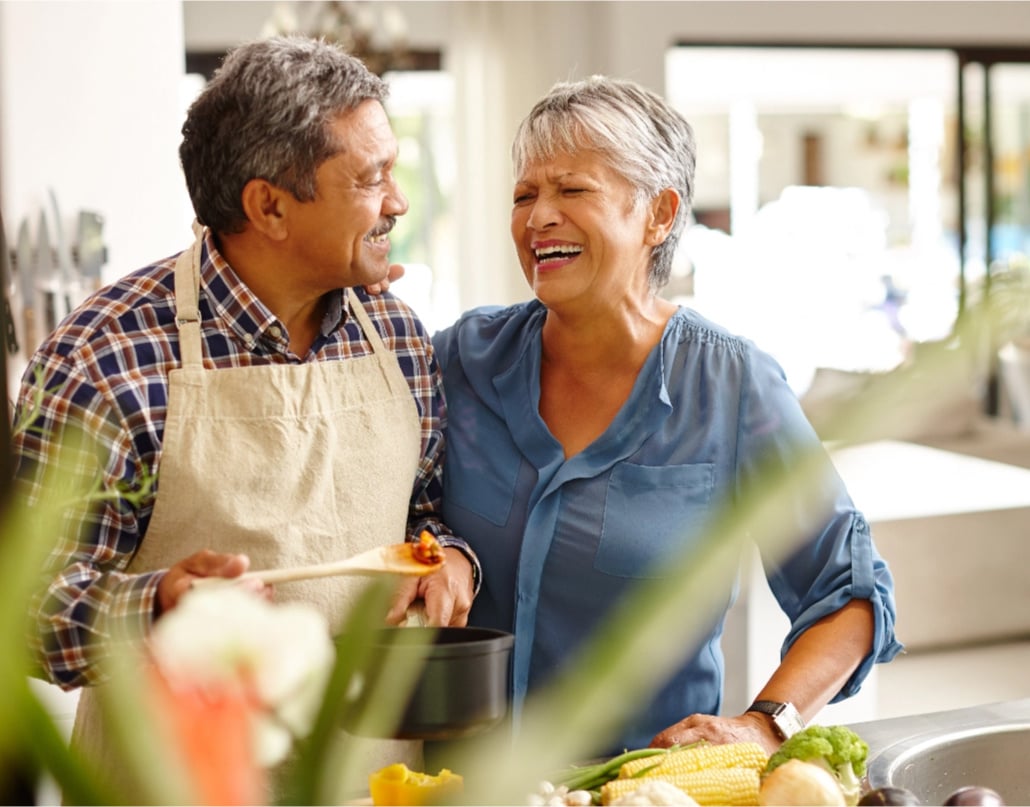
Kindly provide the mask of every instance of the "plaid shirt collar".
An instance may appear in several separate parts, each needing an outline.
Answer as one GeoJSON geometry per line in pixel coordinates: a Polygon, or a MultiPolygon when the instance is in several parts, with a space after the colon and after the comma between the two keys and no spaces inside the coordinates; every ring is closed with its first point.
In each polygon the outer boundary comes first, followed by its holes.
{"type": "MultiPolygon", "coordinates": [[[[208,230],[205,234],[204,248],[202,253],[201,284],[215,316],[223,320],[245,343],[252,344],[262,340],[277,341],[282,340],[286,329],[279,320],[239,277],[218,249],[212,232],[208,230]]],[[[322,337],[327,337],[342,326],[347,316],[346,308],[343,302],[343,290],[339,289],[331,294],[321,328],[322,337]]]]}

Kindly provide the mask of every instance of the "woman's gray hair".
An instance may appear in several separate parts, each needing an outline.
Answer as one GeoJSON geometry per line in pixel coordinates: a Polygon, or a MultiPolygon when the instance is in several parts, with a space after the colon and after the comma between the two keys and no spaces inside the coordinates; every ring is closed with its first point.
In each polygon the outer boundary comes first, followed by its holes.
{"type": "Polygon", "coordinates": [[[681,202],[669,236],[652,250],[649,283],[656,292],[668,282],[674,253],[688,217],[693,196],[696,144],[692,128],[683,116],[656,94],[633,82],[595,76],[580,81],[558,83],[538,102],[519,126],[512,147],[512,157],[516,175],[520,175],[528,163],[549,159],[560,153],[574,153],[585,148],[600,151],[609,166],[635,186],[637,203],[653,199],[666,188],[673,188],[680,196],[681,202]]]}
{"type": "Polygon", "coordinates": [[[197,219],[217,232],[240,232],[248,221],[241,202],[242,189],[251,179],[262,178],[288,191],[303,202],[315,199],[317,167],[344,147],[330,128],[336,117],[371,99],[383,102],[389,92],[385,82],[367,69],[363,63],[332,43],[301,36],[284,36],[247,43],[232,50],[214,76],[189,109],[182,131],[180,159],[197,219]]]}

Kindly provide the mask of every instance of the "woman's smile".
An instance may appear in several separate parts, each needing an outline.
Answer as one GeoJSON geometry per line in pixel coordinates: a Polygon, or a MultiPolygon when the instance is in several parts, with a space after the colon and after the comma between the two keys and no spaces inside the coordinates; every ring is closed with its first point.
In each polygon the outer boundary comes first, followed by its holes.
{"type": "Polygon", "coordinates": [[[576,243],[553,240],[536,241],[531,244],[531,250],[536,260],[536,270],[543,271],[558,269],[572,262],[583,252],[583,246],[576,243]]]}

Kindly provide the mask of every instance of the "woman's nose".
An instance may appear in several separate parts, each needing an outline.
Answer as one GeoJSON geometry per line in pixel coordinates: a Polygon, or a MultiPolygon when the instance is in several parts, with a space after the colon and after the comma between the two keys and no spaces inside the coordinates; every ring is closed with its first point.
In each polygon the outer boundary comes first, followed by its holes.
{"type": "Polygon", "coordinates": [[[548,200],[543,198],[538,198],[533,204],[526,222],[528,228],[539,231],[555,225],[559,222],[560,218],[559,210],[548,200]]]}

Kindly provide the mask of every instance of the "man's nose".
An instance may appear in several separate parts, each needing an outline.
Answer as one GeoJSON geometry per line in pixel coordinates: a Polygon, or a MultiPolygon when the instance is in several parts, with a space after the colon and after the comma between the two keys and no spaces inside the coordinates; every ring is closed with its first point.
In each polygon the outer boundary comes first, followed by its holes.
{"type": "Polygon", "coordinates": [[[409,208],[409,202],[406,196],[400,188],[396,180],[391,180],[391,185],[390,190],[384,202],[384,211],[391,215],[399,216],[405,214],[409,208]]]}

